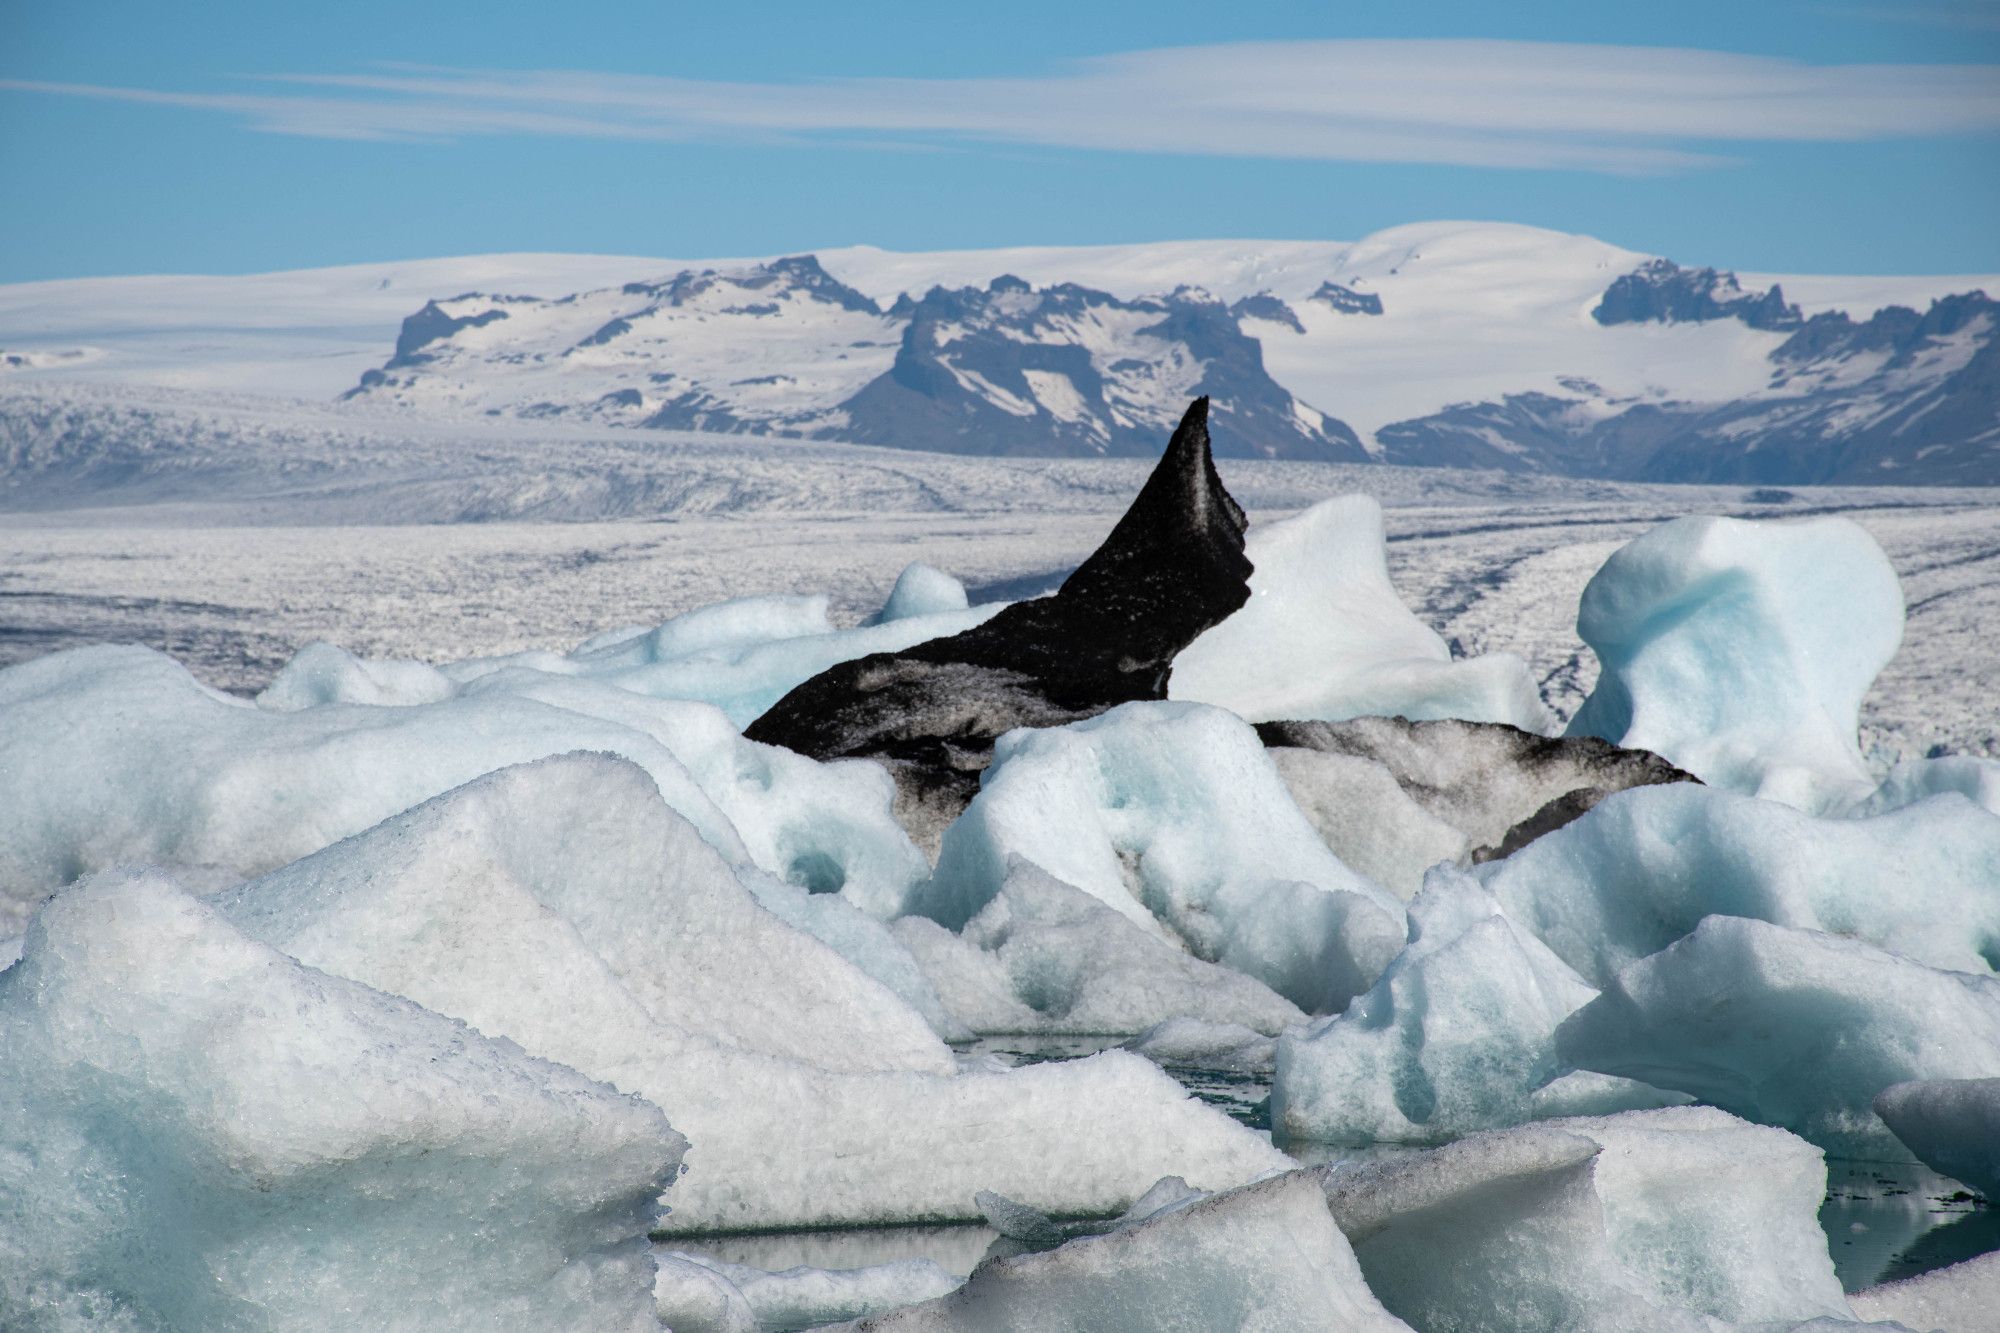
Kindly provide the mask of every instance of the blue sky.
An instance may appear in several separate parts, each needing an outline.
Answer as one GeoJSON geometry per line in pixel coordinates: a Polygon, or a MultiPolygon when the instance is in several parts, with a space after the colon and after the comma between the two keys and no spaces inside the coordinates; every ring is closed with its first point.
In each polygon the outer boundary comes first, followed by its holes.
{"type": "Polygon", "coordinates": [[[1503,220],[1579,231],[1688,262],[1756,270],[1906,273],[2000,271],[2000,0],[1738,0],[1734,3],[1572,4],[1063,4],[410,4],[360,0],[315,7],[195,0],[186,5],[0,0],[0,281],[136,272],[233,272],[505,250],[563,250],[705,258],[858,243],[908,249],[1221,237],[1352,238],[1398,223],[1446,217],[1503,220]]]}

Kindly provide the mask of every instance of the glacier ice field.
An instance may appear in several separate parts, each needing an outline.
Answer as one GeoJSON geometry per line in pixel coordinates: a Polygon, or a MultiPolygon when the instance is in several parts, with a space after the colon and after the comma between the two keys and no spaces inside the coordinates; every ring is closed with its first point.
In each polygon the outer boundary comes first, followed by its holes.
{"type": "Polygon", "coordinates": [[[1990,588],[1972,571],[1997,553],[1990,507],[1872,493],[1711,499],[1711,513],[1666,517],[1643,488],[1562,486],[1509,507],[1442,493],[1332,495],[1239,464],[1227,477],[1250,501],[1248,601],[1180,649],[1163,696],[1000,736],[969,804],[940,827],[913,822],[889,768],[756,743],[743,728],[827,668],[958,634],[1055,587],[1105,530],[1103,507],[447,527],[275,527],[141,516],[37,517],[0,533],[17,620],[0,696],[0,1327],[299,1328],[1788,1330],[2000,1328],[2000,791],[1990,588]]]}

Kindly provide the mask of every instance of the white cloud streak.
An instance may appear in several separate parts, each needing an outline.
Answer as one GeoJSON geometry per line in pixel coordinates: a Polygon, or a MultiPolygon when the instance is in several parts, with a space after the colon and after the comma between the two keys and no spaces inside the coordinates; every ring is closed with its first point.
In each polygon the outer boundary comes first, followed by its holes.
{"type": "Polygon", "coordinates": [[[1653,173],[1717,164],[1728,144],[1782,141],[1844,142],[2000,132],[2000,65],[1826,65],[1702,50],[1478,40],[1341,40],[1250,43],[1139,51],[1071,61],[1042,76],[955,79],[849,78],[787,83],[744,83],[561,70],[500,71],[385,65],[363,74],[267,76],[263,93],[181,91],[1,80],[0,87],[233,113],[256,131],[363,140],[450,140],[486,134],[672,141],[1002,143],[1103,151],[1653,173]]]}

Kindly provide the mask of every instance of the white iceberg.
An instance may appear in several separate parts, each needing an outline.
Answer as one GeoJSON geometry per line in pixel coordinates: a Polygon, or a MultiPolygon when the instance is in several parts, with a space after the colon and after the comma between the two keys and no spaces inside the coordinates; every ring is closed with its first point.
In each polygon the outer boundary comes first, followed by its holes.
{"type": "Polygon", "coordinates": [[[653,1267],[646,1239],[659,1191],[673,1180],[685,1144],[657,1108],[400,999],[307,967],[242,935],[212,908],[156,875],[102,874],[55,897],[36,916],[21,960],[0,976],[0,1184],[9,1220],[0,1230],[0,1323],[10,1327],[541,1327],[652,1328],[653,1267]]]}
{"type": "Polygon", "coordinates": [[[1015,856],[999,891],[956,935],[927,918],[905,917],[891,924],[895,938],[913,956],[953,1019],[976,1034],[1137,1034],[1173,1017],[1196,1016],[1214,1022],[1245,1025],[1267,1035],[1305,1019],[1303,1011],[1253,978],[1194,957],[1091,896],[1060,881],[1027,860],[1015,856]]]}
{"type": "Polygon", "coordinates": [[[1048,1251],[987,1260],[958,1290],[942,1298],[860,1321],[857,1330],[1019,1330],[1023,1332],[1153,1333],[1162,1329],[1336,1329],[1364,1333],[1408,1329],[1370,1293],[1347,1242],[1332,1221],[1315,1175],[1293,1172],[1211,1197],[1184,1197],[1180,1203],[1101,1235],[1081,1237],[1048,1251]]]}
{"type": "Polygon", "coordinates": [[[2000,962],[2000,819],[1956,794],[1941,795],[1870,819],[1815,818],[1784,805],[1681,782],[1642,788],[1609,796],[1584,816],[1502,859],[1472,871],[1512,919],[1534,933],[1589,983],[1601,987],[1634,962],[1667,947],[1712,914],[1749,918],[1856,939],[1935,967],[1990,974],[2000,962]]]}
{"type": "Polygon", "coordinates": [[[550,702],[516,691],[482,690],[423,706],[326,705],[282,713],[259,708],[203,687],[172,659],[135,647],[97,647],[57,653],[0,672],[0,802],[10,813],[0,832],[0,932],[16,933],[35,901],[90,870],[138,862],[209,868],[226,880],[273,870],[488,771],[574,749],[619,754],[646,769],[663,798],[733,863],[749,861],[810,888],[835,889],[890,916],[928,867],[891,815],[892,784],[878,766],[860,763],[825,765],[741,739],[715,711],[694,705],[663,705],[585,682],[548,682],[550,702]]]}
{"type": "Polygon", "coordinates": [[[1254,722],[1275,719],[1341,719],[1370,715],[1423,719],[1454,718],[1509,723],[1538,733],[1553,730],[1554,722],[1523,662],[1505,653],[1455,661],[1443,639],[1408,611],[1388,579],[1381,505],[1370,496],[1355,494],[1328,499],[1290,518],[1250,529],[1245,550],[1253,565],[1248,603],[1185,647],[1174,661],[1168,698],[1223,706],[1254,722]]]}
{"type": "Polygon", "coordinates": [[[1355,1252],[1369,1285],[1387,1308],[1417,1328],[1496,1328],[1715,1333],[1716,1323],[1786,1326],[1809,1319],[1851,1319],[1815,1216],[1826,1186],[1820,1152],[1782,1131],[1751,1125],[1712,1109],[1687,1107],[1572,1120],[1470,1136],[1443,1147],[1375,1162],[1321,1168],[1328,1205],[1355,1252]]]}
{"type": "Polygon", "coordinates": [[[1550,1117],[1660,1106],[1677,1099],[1639,1082],[1579,1072],[1558,1055],[1554,1042],[1557,1025],[1598,993],[1534,936],[1503,914],[1492,898],[1463,872],[1440,866],[1410,907],[1410,942],[1372,987],[1341,1014],[1285,1033],[1278,1041],[1271,1097],[1272,1129],[1285,1138],[1351,1143],[1430,1142],[1550,1117]]]}
{"type": "Polygon", "coordinates": [[[1857,744],[1858,713],[1863,696],[1900,645],[1905,612],[1900,583],[1884,552],[1864,528],[1845,518],[1825,517],[1794,523],[1693,516],[1665,523],[1612,554],[1586,587],[1579,608],[1577,631],[1602,662],[1597,686],[1570,722],[1567,731],[1654,751],[1709,783],[1819,812],[1837,811],[1867,798],[1876,785],[1857,744]]]}
{"type": "Polygon", "coordinates": [[[933,879],[918,900],[921,913],[957,930],[998,894],[1016,855],[1099,900],[1162,940],[1254,977],[1306,1011],[1336,1010],[1371,983],[1404,942],[1403,904],[1335,858],[1291,800],[1258,736],[1244,721],[1220,709],[1185,703],[1131,703],[1067,727],[1013,730],[1000,738],[976,799],[945,834],[933,879]]]}
{"type": "Polygon", "coordinates": [[[1012,1071],[967,1073],[897,997],[812,939],[764,913],[643,778],[615,760],[568,756],[500,775],[442,798],[218,900],[234,919],[304,961],[398,993],[658,1103],[693,1143],[664,1228],[674,1232],[970,1219],[976,1191],[991,1187],[1060,1213],[1115,1211],[1163,1174],[1181,1174],[1206,1185],[1229,1185],[1287,1161],[1250,1131],[1196,1102],[1145,1060],[1121,1053],[1012,1071]],[[630,854],[583,867],[604,843],[625,843],[630,854]],[[568,827],[600,833],[572,842],[549,831],[568,827]]]}
{"type": "Polygon", "coordinates": [[[2000,1311],[2000,1252],[1993,1252],[1901,1281],[1886,1283],[1854,1293],[1849,1301],[1859,1318],[1874,1321],[1893,1321],[1912,1330],[1933,1330],[1937,1333],[1990,1333],[1996,1311],[2000,1311]]]}
{"type": "Polygon", "coordinates": [[[2000,978],[1940,970],[1857,941],[1745,919],[1707,917],[1688,937],[1630,966],[1557,1030],[1557,1050],[1570,1064],[1675,1089],[1764,1124],[1783,1126],[1842,1155],[1901,1157],[1904,1152],[1870,1105],[1891,1084],[1915,1080],[2000,1077],[2000,978]]]}

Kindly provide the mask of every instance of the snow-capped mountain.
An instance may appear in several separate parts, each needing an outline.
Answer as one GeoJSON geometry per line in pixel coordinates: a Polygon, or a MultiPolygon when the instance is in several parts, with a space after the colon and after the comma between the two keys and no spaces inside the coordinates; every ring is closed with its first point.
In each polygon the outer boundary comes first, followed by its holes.
{"type": "Polygon", "coordinates": [[[1365,460],[1650,480],[2000,482],[1993,362],[2000,331],[1994,277],[1854,278],[1744,274],[1689,268],[1582,236],[1501,224],[1430,223],[1394,228],[1355,242],[1206,242],[901,254],[860,246],[776,259],[692,261],[580,256],[492,256],[233,278],[110,279],[0,287],[0,369],[13,381],[143,384],[328,398],[346,394],[345,410],[445,421],[475,417],[780,435],[959,452],[1085,456],[1153,453],[1190,396],[1215,399],[1217,449],[1241,456],[1365,460]]]}
{"type": "Polygon", "coordinates": [[[365,374],[351,397],[423,410],[569,418],[647,427],[816,437],[980,454],[1144,455],[1156,452],[1188,398],[1209,393],[1228,424],[1228,452],[1238,456],[1364,460],[1353,431],[1298,401],[1264,372],[1259,344],[1217,300],[1191,288],[1131,301],[1069,282],[1039,289],[1009,274],[978,287],[934,287],[916,301],[904,293],[889,310],[832,277],[814,256],[796,256],[724,270],[707,269],[554,299],[472,294],[430,303],[404,321],[392,359],[365,374]]]}

